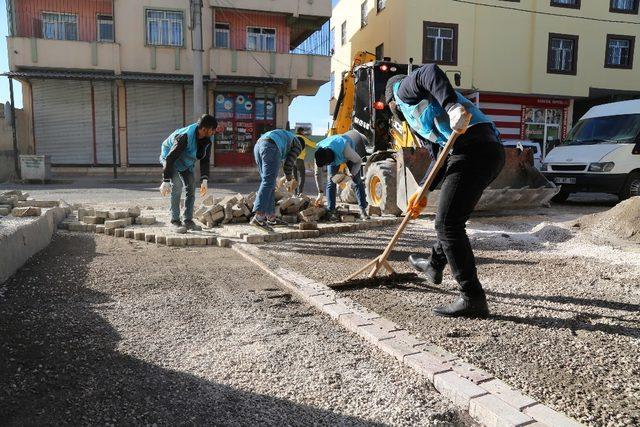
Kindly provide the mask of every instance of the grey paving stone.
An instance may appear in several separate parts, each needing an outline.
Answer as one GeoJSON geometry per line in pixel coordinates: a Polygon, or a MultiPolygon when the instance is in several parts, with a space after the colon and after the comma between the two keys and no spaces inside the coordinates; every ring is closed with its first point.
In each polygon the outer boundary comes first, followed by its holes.
{"type": "Polygon", "coordinates": [[[511,406],[519,410],[523,410],[525,407],[532,406],[538,402],[536,400],[517,391],[501,380],[493,378],[492,380],[478,384],[484,389],[488,391],[493,395],[503,400],[511,406]]]}
{"type": "Polygon", "coordinates": [[[471,399],[487,394],[489,393],[469,380],[461,377],[453,371],[446,372],[434,375],[434,386],[441,394],[450,399],[453,403],[462,408],[468,410],[471,399]]]}
{"type": "Polygon", "coordinates": [[[486,395],[471,399],[469,406],[469,414],[476,420],[487,427],[517,427],[526,425],[535,421],[533,418],[523,413],[512,407],[502,400],[492,395],[486,395]]]}
{"type": "Polygon", "coordinates": [[[404,363],[420,372],[428,378],[432,382],[436,374],[452,371],[450,367],[442,363],[434,356],[422,351],[416,354],[409,355],[404,358],[404,363]]]}
{"type": "Polygon", "coordinates": [[[537,404],[522,410],[525,414],[540,422],[549,426],[558,427],[579,427],[581,424],[565,415],[554,410],[542,404],[537,404]]]}

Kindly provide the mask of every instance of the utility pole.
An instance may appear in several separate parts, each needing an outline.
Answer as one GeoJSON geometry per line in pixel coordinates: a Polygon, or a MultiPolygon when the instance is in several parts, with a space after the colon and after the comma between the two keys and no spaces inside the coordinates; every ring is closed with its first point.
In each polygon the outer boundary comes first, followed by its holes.
{"type": "Polygon", "coordinates": [[[21,176],[19,162],[19,153],[17,141],[17,133],[16,124],[14,96],[13,83],[13,79],[9,76],[10,101],[11,105],[11,118],[12,136],[14,156],[14,171],[16,179],[20,179],[21,176]]]}
{"type": "Polygon", "coordinates": [[[191,7],[192,25],[191,31],[192,33],[193,68],[193,100],[194,104],[193,109],[194,119],[199,118],[204,112],[204,100],[203,77],[203,50],[202,27],[202,0],[190,0],[191,7]]]}

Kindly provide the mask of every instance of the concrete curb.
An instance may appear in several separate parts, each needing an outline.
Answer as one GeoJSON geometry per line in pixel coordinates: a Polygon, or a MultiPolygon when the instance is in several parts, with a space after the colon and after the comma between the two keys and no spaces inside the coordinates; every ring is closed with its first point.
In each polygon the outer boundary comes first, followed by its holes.
{"type": "Polygon", "coordinates": [[[58,225],[67,215],[67,210],[62,207],[55,207],[45,211],[41,216],[33,220],[29,220],[17,227],[15,231],[0,240],[0,280],[0,284],[4,283],[10,277],[31,257],[46,247],[50,242],[53,234],[56,230],[58,225]]]}
{"type": "Polygon", "coordinates": [[[383,351],[427,377],[439,392],[481,424],[489,427],[518,426],[574,427],[582,425],[565,415],[548,407],[532,398],[521,393],[494,376],[462,360],[457,356],[410,333],[398,325],[370,310],[349,298],[344,297],[324,284],[305,277],[295,272],[282,268],[274,271],[260,260],[262,251],[256,246],[245,244],[236,244],[231,248],[243,257],[256,265],[278,281],[287,291],[326,314],[351,332],[357,334],[383,351]]]}

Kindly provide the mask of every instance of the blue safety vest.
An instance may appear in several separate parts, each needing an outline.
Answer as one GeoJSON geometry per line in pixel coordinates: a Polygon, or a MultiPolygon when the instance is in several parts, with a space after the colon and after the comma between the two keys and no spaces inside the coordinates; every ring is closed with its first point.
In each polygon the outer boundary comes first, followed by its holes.
{"type": "Polygon", "coordinates": [[[338,166],[347,161],[344,155],[345,148],[347,144],[353,149],[355,149],[353,141],[348,136],[344,135],[334,135],[320,141],[316,146],[316,149],[321,148],[328,148],[333,152],[334,156],[334,160],[331,165],[338,166]]]}
{"type": "Polygon", "coordinates": [[[161,164],[164,164],[174,144],[176,138],[186,133],[188,138],[187,146],[185,149],[174,163],[174,167],[179,173],[188,170],[193,171],[195,163],[197,159],[197,131],[198,125],[195,123],[175,131],[162,143],[161,154],[159,159],[161,164]]]}
{"type": "Polygon", "coordinates": [[[281,129],[275,129],[270,131],[269,131],[260,136],[259,140],[270,139],[275,142],[280,152],[281,160],[285,160],[287,156],[291,149],[293,141],[296,136],[292,132],[281,129]]]}
{"type": "MultiPolygon", "coordinates": [[[[410,105],[402,101],[397,94],[401,81],[394,85],[394,95],[395,101],[398,107],[403,114],[410,127],[421,136],[427,140],[438,144],[444,146],[450,136],[453,132],[450,126],[448,114],[442,106],[436,101],[432,102],[426,99],[414,105],[410,105]]],[[[499,135],[492,121],[478,108],[469,100],[456,91],[457,100],[472,116],[469,126],[473,126],[482,123],[488,123],[492,124],[497,135],[499,135]]]]}

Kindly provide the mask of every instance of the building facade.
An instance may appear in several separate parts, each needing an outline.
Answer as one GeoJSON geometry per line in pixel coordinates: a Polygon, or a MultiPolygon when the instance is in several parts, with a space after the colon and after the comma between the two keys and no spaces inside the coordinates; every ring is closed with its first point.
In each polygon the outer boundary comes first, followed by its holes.
{"type": "MultiPolygon", "coordinates": [[[[415,64],[436,63],[443,68],[456,88],[473,100],[495,121],[504,139],[526,139],[543,142],[543,153],[549,151],[568,131],[572,123],[592,106],[601,103],[640,97],[640,59],[635,49],[635,41],[640,35],[639,0],[485,0],[479,1],[445,0],[340,0],[334,8],[331,23],[332,45],[331,81],[339,82],[344,71],[348,69],[355,53],[364,50],[375,53],[378,58],[389,57],[395,62],[406,63],[413,57],[415,64]]],[[[332,95],[336,99],[340,88],[334,82],[332,95]]]]}
{"type": "MultiPolygon", "coordinates": [[[[124,170],[142,170],[146,166],[157,166],[161,142],[175,129],[194,121],[193,108],[191,16],[188,0],[7,0],[9,76],[22,82],[24,107],[30,118],[30,152],[50,155],[55,166],[98,169],[115,163],[124,170]]],[[[203,61],[205,96],[204,110],[216,116],[224,129],[215,138],[212,163],[220,167],[239,167],[253,165],[252,146],[263,131],[288,125],[288,106],[296,95],[314,95],[320,86],[329,80],[330,60],[328,22],[331,12],[331,0],[205,0],[202,11],[203,61]]]]}

